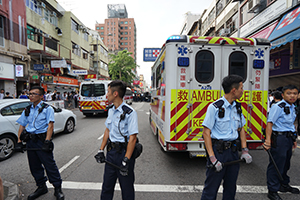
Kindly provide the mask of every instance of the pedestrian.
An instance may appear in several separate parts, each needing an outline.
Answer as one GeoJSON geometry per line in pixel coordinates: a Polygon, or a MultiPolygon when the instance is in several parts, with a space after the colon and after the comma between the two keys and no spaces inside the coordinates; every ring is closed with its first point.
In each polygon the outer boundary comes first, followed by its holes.
{"type": "Polygon", "coordinates": [[[13,97],[9,95],[11,94],[8,92],[4,93],[7,95],[2,99],[13,99],[13,97]]]}
{"type": "Polygon", "coordinates": [[[282,92],[278,91],[276,91],[272,93],[273,99],[271,103],[270,102],[270,107],[273,107],[271,106],[278,102],[282,100],[282,92]]]}
{"type": "Polygon", "coordinates": [[[20,94],[19,99],[28,99],[28,97],[25,92],[24,90],[21,95],[20,94]]]}
{"type": "Polygon", "coordinates": [[[282,88],[282,95],[283,99],[271,107],[267,122],[266,133],[266,139],[264,145],[265,150],[269,150],[280,172],[283,179],[281,182],[279,178],[277,172],[276,167],[271,159],[267,168],[267,174],[268,198],[272,200],[281,200],[282,198],[278,195],[277,191],[284,192],[290,192],[294,194],[299,194],[299,189],[289,185],[290,179],[287,173],[290,168],[290,162],[292,154],[292,149],[297,147],[297,134],[295,130],[294,122],[296,117],[296,112],[294,103],[296,102],[298,95],[298,90],[296,86],[292,85],[288,85],[282,88]]]}
{"type": "Polygon", "coordinates": [[[0,200],[4,200],[4,195],[3,182],[0,176],[0,200]]]}
{"type": "Polygon", "coordinates": [[[78,100],[79,94],[78,96],[78,91],[76,90],[74,95],[73,96],[75,108],[78,108],[78,100]]]}
{"type": "Polygon", "coordinates": [[[241,104],[234,100],[241,98],[243,94],[243,78],[237,75],[229,75],[223,79],[222,84],[225,94],[224,96],[208,106],[205,118],[202,125],[204,126],[203,135],[207,152],[207,164],[214,166],[211,168],[207,168],[205,184],[201,199],[202,200],[215,200],[217,196],[218,190],[223,179],[223,200],[234,200],[236,192],[236,185],[239,169],[239,164],[235,164],[224,166],[221,164],[224,163],[239,160],[238,147],[242,146],[242,152],[241,159],[245,159],[246,163],[251,163],[253,158],[249,155],[246,140],[246,135],[243,127],[246,123],[241,108],[241,104]]]}
{"type": "Polygon", "coordinates": [[[105,123],[106,127],[104,134],[103,140],[97,155],[95,157],[97,162],[101,163],[105,162],[104,149],[106,145],[107,151],[106,157],[107,161],[119,166],[122,169],[120,170],[106,163],[104,171],[104,178],[102,186],[101,199],[104,200],[109,200],[113,199],[114,190],[117,178],[121,187],[122,195],[123,200],[135,200],[134,183],[134,173],[135,159],[132,155],[137,138],[138,130],[138,120],[136,111],[131,107],[124,103],[123,100],[126,90],[126,85],[123,81],[116,80],[108,84],[108,89],[107,98],[109,103],[113,103],[114,106],[110,109],[105,123]]]}
{"type": "Polygon", "coordinates": [[[44,93],[44,88],[37,86],[30,89],[29,97],[32,104],[26,107],[22,113],[20,117],[16,122],[20,124],[18,135],[18,142],[14,150],[23,152],[22,140],[26,142],[28,161],[31,173],[35,180],[36,184],[38,187],[33,193],[28,196],[28,200],[32,200],[37,198],[42,195],[48,192],[48,189],[46,185],[47,178],[44,174],[45,169],[50,183],[54,186],[54,194],[57,200],[64,200],[64,195],[61,189],[62,180],[53,155],[53,150],[54,146],[52,140],[53,131],[54,123],[54,111],[52,107],[44,103],[42,100],[44,93]],[[28,150],[30,149],[41,149],[39,150],[28,150]]]}
{"type": "Polygon", "coordinates": [[[4,97],[4,91],[5,93],[4,89],[1,89],[0,94],[0,99],[3,99],[4,97]]]}
{"type": "Polygon", "coordinates": [[[57,90],[54,90],[54,91],[51,96],[53,102],[54,101],[57,99],[57,90]]]}
{"type": "Polygon", "coordinates": [[[52,99],[51,95],[51,91],[49,90],[48,89],[46,96],[46,101],[51,101],[52,99]]]}

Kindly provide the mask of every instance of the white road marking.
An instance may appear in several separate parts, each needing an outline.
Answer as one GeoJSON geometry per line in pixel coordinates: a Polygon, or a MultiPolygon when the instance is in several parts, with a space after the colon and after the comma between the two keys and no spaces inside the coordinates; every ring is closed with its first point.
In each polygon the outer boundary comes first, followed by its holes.
{"type": "MultiPolygon", "coordinates": [[[[202,185],[172,185],[140,184],[135,184],[135,191],[138,192],[165,192],[169,193],[173,192],[182,193],[198,193],[203,191],[204,186],[202,185]]],[[[62,188],[67,189],[89,190],[101,190],[102,186],[102,183],[92,182],[81,182],[67,181],[63,181],[62,186],[62,188]]],[[[237,185],[237,193],[252,193],[259,194],[268,193],[268,191],[267,186],[261,186],[241,185],[237,185]]],[[[117,183],[115,187],[115,190],[121,191],[119,184],[117,183]]],[[[221,185],[218,192],[219,193],[223,193],[223,189],[221,185]]],[[[53,187],[52,185],[48,184],[49,187],[53,187]]],[[[299,189],[300,189],[300,186],[295,186],[299,189]]]]}
{"type": "Polygon", "coordinates": [[[76,156],[72,159],[62,167],[59,169],[59,172],[62,173],[62,171],[63,171],[68,167],[80,157],[81,156],[76,156]]]}
{"type": "Polygon", "coordinates": [[[103,138],[104,134],[102,135],[97,139],[100,140],[103,138]]]}

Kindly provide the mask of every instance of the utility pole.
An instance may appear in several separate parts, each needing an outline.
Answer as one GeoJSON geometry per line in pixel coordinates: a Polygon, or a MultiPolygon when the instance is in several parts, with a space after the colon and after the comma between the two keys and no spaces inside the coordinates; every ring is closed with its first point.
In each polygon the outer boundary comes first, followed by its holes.
{"type": "Polygon", "coordinates": [[[97,61],[97,65],[95,66],[97,66],[96,71],[96,80],[98,80],[98,69],[99,71],[98,67],[99,69],[98,58],[98,51],[99,53],[98,48],[98,35],[96,36],[97,44],[97,59],[96,57],[97,61]]]}

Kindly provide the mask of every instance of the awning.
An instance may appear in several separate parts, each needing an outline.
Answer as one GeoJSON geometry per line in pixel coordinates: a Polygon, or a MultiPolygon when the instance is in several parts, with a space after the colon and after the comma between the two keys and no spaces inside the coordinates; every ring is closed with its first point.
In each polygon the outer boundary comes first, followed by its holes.
{"type": "Polygon", "coordinates": [[[286,14],[285,14],[280,21],[268,39],[271,41],[271,45],[272,45],[271,49],[278,47],[294,40],[296,40],[300,38],[300,29],[299,31],[300,25],[300,6],[297,7],[286,14]]]}
{"type": "Polygon", "coordinates": [[[262,30],[258,32],[251,36],[249,37],[256,38],[261,38],[268,39],[268,38],[278,23],[278,21],[276,21],[270,24],[270,25],[266,27],[262,30]]]}

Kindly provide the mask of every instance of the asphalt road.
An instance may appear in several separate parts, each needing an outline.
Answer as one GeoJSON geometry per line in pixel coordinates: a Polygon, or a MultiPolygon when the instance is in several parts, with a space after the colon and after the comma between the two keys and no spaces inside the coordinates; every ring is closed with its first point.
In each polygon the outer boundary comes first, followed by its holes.
{"type": "MultiPolygon", "coordinates": [[[[140,157],[136,160],[135,177],[136,200],[150,200],[154,199],[161,200],[189,200],[200,199],[205,179],[205,158],[196,158],[190,159],[187,153],[166,153],[162,151],[155,136],[151,132],[148,119],[149,115],[149,103],[133,103],[132,107],[137,110],[139,121],[139,138],[144,147],[144,151],[140,157]]],[[[63,181],[63,191],[67,199],[78,200],[87,200],[100,199],[102,178],[103,178],[104,165],[96,163],[94,157],[100,145],[102,136],[105,128],[105,116],[96,116],[89,118],[84,117],[79,110],[73,111],[77,115],[78,123],[74,132],[70,134],[57,134],[54,138],[55,149],[54,150],[55,159],[60,170],[63,181]]],[[[260,200],[267,199],[266,178],[266,170],[268,162],[268,154],[262,150],[254,150],[249,152],[253,158],[253,163],[249,164],[241,163],[238,181],[238,188],[236,199],[241,200],[260,200]]],[[[11,158],[0,163],[0,174],[3,179],[17,184],[22,192],[23,199],[27,199],[27,196],[36,189],[35,183],[29,171],[26,154],[18,153],[11,158]]],[[[300,163],[300,149],[297,148],[292,158],[291,168],[289,172],[291,179],[291,185],[297,186],[300,190],[300,178],[298,175],[300,163]]],[[[50,184],[49,192],[38,199],[48,200],[55,199],[53,195],[53,189],[50,184]]],[[[300,199],[300,195],[285,194],[281,194],[282,198],[288,200],[296,200],[300,199]]],[[[117,200],[121,199],[121,192],[117,184],[114,199],[117,200]]],[[[222,189],[219,189],[218,199],[222,199],[222,189]]]]}

